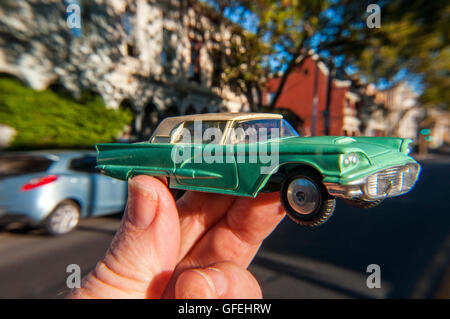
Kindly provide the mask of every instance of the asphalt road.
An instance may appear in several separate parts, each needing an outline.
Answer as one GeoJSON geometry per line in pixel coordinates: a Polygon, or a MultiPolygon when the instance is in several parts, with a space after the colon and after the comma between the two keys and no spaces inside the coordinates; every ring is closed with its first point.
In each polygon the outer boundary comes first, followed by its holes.
{"type": "MultiPolygon", "coordinates": [[[[414,297],[419,298],[450,297],[450,194],[450,157],[438,157],[421,161],[423,165],[421,179],[412,192],[405,196],[387,201],[380,206],[369,210],[360,210],[347,206],[344,202],[338,201],[334,217],[327,223],[319,228],[309,229],[298,226],[286,218],[265,242],[250,268],[261,284],[265,298],[393,298],[414,297]],[[367,268],[372,263],[381,267],[381,288],[369,289],[366,284],[367,268]]],[[[120,216],[84,220],[75,232],[59,238],[47,237],[39,231],[0,231],[0,298],[62,298],[67,294],[66,281],[67,276],[66,267],[70,264],[79,264],[84,274],[90,271],[105,252],[120,222],[120,216]]]]}

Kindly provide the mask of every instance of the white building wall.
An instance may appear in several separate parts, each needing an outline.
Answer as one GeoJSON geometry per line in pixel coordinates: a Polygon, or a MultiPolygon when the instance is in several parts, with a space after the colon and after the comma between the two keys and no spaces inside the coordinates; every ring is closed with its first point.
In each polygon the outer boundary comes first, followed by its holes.
{"type": "Polygon", "coordinates": [[[96,91],[101,95],[108,107],[117,108],[125,99],[130,100],[139,113],[150,103],[154,104],[160,112],[175,104],[181,113],[186,105],[193,104],[198,111],[206,108],[210,111],[218,111],[225,108],[235,111],[246,109],[246,98],[227,89],[211,90],[211,84],[214,66],[208,50],[209,42],[220,30],[207,17],[198,15],[194,10],[164,13],[161,4],[167,3],[154,0],[92,0],[89,4],[89,21],[83,21],[83,36],[79,38],[73,36],[68,28],[64,18],[66,6],[62,0],[48,0],[42,3],[18,0],[15,7],[9,8],[0,6],[0,31],[5,32],[16,38],[17,43],[10,40],[0,39],[0,72],[12,74],[22,79],[32,87],[41,91],[56,82],[61,84],[76,95],[85,90],[96,91]],[[200,53],[202,71],[200,84],[189,83],[188,79],[190,56],[189,28],[194,25],[203,29],[205,42],[200,53]],[[176,56],[170,77],[165,74],[161,61],[161,53],[163,45],[163,27],[174,31],[176,50],[176,56]],[[130,38],[123,26],[123,18],[127,8],[132,11],[132,38],[136,56],[127,54],[127,44],[130,38]]]}

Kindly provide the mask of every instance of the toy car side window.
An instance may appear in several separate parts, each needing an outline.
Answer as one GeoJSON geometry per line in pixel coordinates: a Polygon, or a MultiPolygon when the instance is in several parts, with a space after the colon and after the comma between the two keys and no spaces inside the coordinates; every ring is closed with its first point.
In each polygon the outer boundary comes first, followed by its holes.
{"type": "Polygon", "coordinates": [[[179,124],[173,128],[170,134],[169,143],[174,144],[180,142],[180,138],[181,140],[182,136],[180,136],[181,131],[183,128],[184,123],[181,123],[179,124]]]}
{"type": "Polygon", "coordinates": [[[237,123],[231,133],[228,139],[227,144],[239,144],[244,143],[246,144],[254,142],[259,142],[263,139],[269,140],[280,136],[281,120],[277,119],[264,119],[262,120],[258,120],[242,121],[237,123]],[[271,129],[277,129],[279,133],[276,133],[271,129]],[[266,135],[264,137],[264,131],[266,135]]]}
{"type": "Polygon", "coordinates": [[[227,121],[205,121],[207,122],[203,122],[202,135],[202,143],[205,144],[221,144],[222,142],[224,132],[227,125],[227,121]]]}
{"type": "Polygon", "coordinates": [[[176,129],[177,132],[176,135],[172,141],[175,144],[179,143],[202,144],[220,144],[222,140],[223,134],[226,127],[227,121],[199,121],[197,122],[191,121],[189,122],[185,122],[182,128],[182,130],[176,129]],[[195,140],[199,138],[197,137],[200,137],[200,140],[195,140]]]}
{"type": "Polygon", "coordinates": [[[170,137],[164,136],[155,136],[152,141],[152,143],[157,144],[165,144],[170,143],[171,139],[170,137]]]}

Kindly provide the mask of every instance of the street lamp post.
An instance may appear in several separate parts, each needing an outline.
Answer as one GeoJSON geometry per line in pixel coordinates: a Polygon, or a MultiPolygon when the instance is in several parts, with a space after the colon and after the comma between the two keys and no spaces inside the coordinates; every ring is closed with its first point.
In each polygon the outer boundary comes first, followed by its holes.
{"type": "Polygon", "coordinates": [[[318,106],[318,83],[319,69],[318,62],[320,61],[316,60],[318,61],[315,64],[315,75],[314,82],[313,105],[312,124],[312,135],[315,136],[317,135],[317,126],[318,106]]]}

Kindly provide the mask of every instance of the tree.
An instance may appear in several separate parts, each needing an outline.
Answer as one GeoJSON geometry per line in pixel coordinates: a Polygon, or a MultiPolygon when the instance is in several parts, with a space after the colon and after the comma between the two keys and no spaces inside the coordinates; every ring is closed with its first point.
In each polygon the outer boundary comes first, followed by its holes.
{"type": "Polygon", "coordinates": [[[398,73],[404,70],[404,74],[420,76],[424,87],[422,101],[427,104],[440,105],[448,108],[449,94],[449,55],[448,38],[450,6],[447,1],[405,0],[364,0],[360,1],[348,0],[208,0],[213,7],[220,8],[222,14],[232,17],[232,21],[245,26],[248,31],[242,43],[243,49],[236,46],[227,63],[226,76],[228,81],[239,84],[254,110],[262,106],[261,92],[264,87],[265,80],[270,73],[281,73],[281,82],[269,108],[274,108],[283,89],[285,82],[289,75],[312,51],[325,58],[341,71],[351,64],[370,81],[391,81],[399,80],[398,73]],[[369,28],[367,24],[369,4],[378,4],[381,8],[381,28],[369,28]]]}
{"type": "MultiPolygon", "coordinates": [[[[253,25],[246,24],[248,30],[242,43],[243,48],[235,48],[231,55],[226,74],[228,81],[238,83],[245,93],[253,109],[260,109],[262,105],[262,92],[265,85],[265,81],[270,73],[282,73],[280,84],[269,108],[274,108],[283,89],[287,78],[294,68],[299,66],[312,52],[326,56],[330,56],[331,49],[342,48],[348,49],[353,44],[353,50],[362,50],[363,44],[356,41],[353,35],[348,32],[348,27],[352,24],[361,24],[366,12],[364,8],[373,1],[321,0],[260,0],[256,1],[244,0],[209,0],[213,7],[220,7],[224,13],[228,11],[229,16],[234,17],[233,21],[243,24],[242,21],[253,21],[253,25]]],[[[343,54],[338,49],[334,54],[343,54]]]]}
{"type": "MultiPolygon", "coordinates": [[[[262,89],[264,86],[265,80],[270,70],[265,60],[270,53],[271,49],[270,45],[261,41],[261,35],[260,31],[252,32],[248,30],[239,22],[252,20],[256,17],[248,8],[242,5],[242,1],[238,0],[209,0],[206,5],[210,6],[218,12],[221,19],[220,24],[221,34],[225,35],[227,31],[231,31],[231,35],[229,39],[224,36],[218,45],[212,48],[211,53],[215,60],[219,62],[220,66],[221,82],[232,88],[233,91],[244,94],[252,111],[258,111],[262,102],[262,89]]],[[[256,20],[254,24],[257,25],[256,20]]]]}
{"type": "Polygon", "coordinates": [[[424,90],[420,101],[426,106],[439,106],[446,109],[450,109],[450,49],[449,44],[450,16],[450,2],[440,0],[433,1],[419,0],[391,0],[389,1],[379,1],[382,9],[382,23],[380,29],[362,29],[360,36],[365,39],[365,47],[356,55],[348,55],[348,62],[353,64],[372,81],[376,81],[381,78],[392,83],[412,76],[420,78],[424,90]],[[398,72],[403,70],[404,76],[398,76],[398,72]]]}

